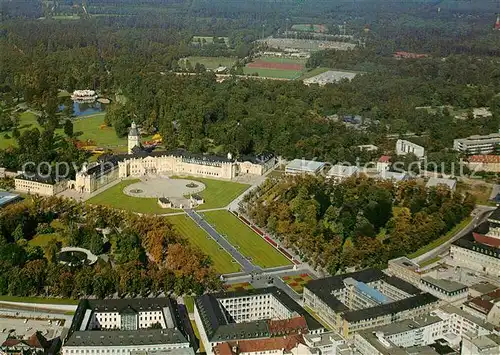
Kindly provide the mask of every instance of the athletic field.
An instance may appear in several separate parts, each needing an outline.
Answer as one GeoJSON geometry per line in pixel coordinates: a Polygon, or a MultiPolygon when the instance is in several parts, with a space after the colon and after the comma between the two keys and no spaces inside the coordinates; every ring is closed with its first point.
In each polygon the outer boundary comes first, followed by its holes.
{"type": "Polygon", "coordinates": [[[306,59],[296,58],[263,57],[260,57],[247,64],[244,68],[244,73],[248,75],[253,75],[256,73],[261,77],[295,79],[301,76],[305,68],[306,59]]]}

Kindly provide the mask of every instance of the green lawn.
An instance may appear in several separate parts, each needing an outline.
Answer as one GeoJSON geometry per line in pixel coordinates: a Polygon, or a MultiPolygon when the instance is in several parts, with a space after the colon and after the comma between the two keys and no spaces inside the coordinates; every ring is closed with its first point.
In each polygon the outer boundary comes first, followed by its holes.
{"type": "Polygon", "coordinates": [[[225,287],[226,292],[243,291],[246,290],[252,290],[253,288],[253,286],[248,282],[244,282],[240,283],[237,283],[223,286],[225,287]]]}
{"type": "Polygon", "coordinates": [[[301,71],[289,70],[272,69],[262,68],[250,68],[245,66],[243,69],[244,74],[249,75],[253,75],[254,73],[258,73],[258,76],[263,77],[275,78],[294,79],[299,78],[302,73],[301,71]]]}
{"type": "Polygon", "coordinates": [[[38,246],[43,248],[45,246],[53,239],[55,239],[63,243],[64,239],[65,238],[61,237],[58,233],[51,233],[49,234],[42,234],[34,236],[28,243],[31,246],[38,246]]]}
{"type": "Polygon", "coordinates": [[[118,138],[113,127],[101,127],[104,123],[105,113],[98,113],[100,114],[93,115],[89,117],[85,116],[78,118],[73,121],[75,134],[79,134],[77,138],[82,141],[91,140],[95,142],[97,146],[108,148],[127,147],[127,138],[118,138]]]}
{"type": "Polygon", "coordinates": [[[252,262],[264,268],[274,267],[291,264],[289,260],[270,245],[229,211],[222,210],[220,211],[212,211],[203,213],[205,219],[220,233],[226,236],[229,242],[239,250],[244,255],[252,258],[252,262]]]}
{"type": "Polygon", "coordinates": [[[189,313],[194,313],[194,300],[193,296],[184,296],[184,305],[185,305],[188,312],[189,313]]]}
{"type": "Polygon", "coordinates": [[[120,182],[88,200],[87,203],[92,204],[101,205],[117,209],[124,210],[146,214],[162,214],[181,211],[182,210],[166,209],[160,207],[157,202],[157,198],[142,198],[129,196],[123,193],[123,189],[129,185],[133,184],[140,181],[139,179],[134,179],[132,180],[125,180],[120,182]]]}
{"type": "Polygon", "coordinates": [[[456,234],[467,226],[473,219],[473,217],[469,216],[453,228],[449,232],[413,253],[407,256],[412,259],[424,254],[444,243],[452,238],[456,234]]]}
{"type": "Polygon", "coordinates": [[[192,320],[190,321],[195,335],[196,337],[199,341],[199,353],[205,353],[205,351],[203,343],[201,340],[200,336],[199,331],[194,320],[192,320]]]}
{"type": "Polygon", "coordinates": [[[199,193],[204,199],[205,203],[196,208],[200,210],[225,207],[250,187],[249,185],[235,182],[203,178],[189,176],[187,177],[178,177],[174,176],[171,178],[186,178],[201,182],[206,185],[206,189],[199,193]]]}
{"type": "MultiPolygon", "coordinates": [[[[36,115],[30,112],[22,112],[20,115],[19,129],[20,133],[28,129],[31,129],[36,127],[40,128],[40,127],[36,119],[36,115]]],[[[7,131],[0,134],[0,149],[4,149],[10,146],[17,146],[16,140],[12,138],[12,131],[7,131]],[[10,138],[8,139],[4,137],[7,133],[10,138]]]]}
{"type": "MultiPolygon", "coordinates": [[[[292,25],[291,29],[296,31],[313,32],[318,32],[321,30],[321,26],[317,24],[313,24],[311,27],[311,24],[296,24],[292,25]]],[[[326,25],[325,28],[326,30],[326,25]]]]}
{"type": "Polygon", "coordinates": [[[302,74],[298,79],[298,80],[302,80],[310,78],[328,71],[333,69],[323,67],[319,67],[307,71],[302,74]]]}
{"type": "Polygon", "coordinates": [[[205,253],[210,256],[216,271],[222,274],[231,273],[240,271],[240,266],[237,262],[233,262],[233,258],[224,250],[220,248],[218,244],[203,230],[197,226],[195,222],[186,215],[167,216],[168,221],[172,223],[178,232],[192,244],[200,248],[205,253]]]}
{"type": "MultiPolygon", "coordinates": [[[[236,62],[236,58],[226,57],[209,57],[191,56],[186,58],[188,59],[194,69],[197,62],[203,65],[208,69],[214,69],[220,66],[225,66],[231,68],[236,62]]],[[[184,59],[179,60],[179,65],[184,69],[184,59]]]]}
{"type": "Polygon", "coordinates": [[[76,305],[79,301],[77,300],[61,298],[52,298],[30,297],[20,297],[16,296],[0,295],[0,301],[11,302],[31,303],[50,304],[72,305],[76,305]]]}

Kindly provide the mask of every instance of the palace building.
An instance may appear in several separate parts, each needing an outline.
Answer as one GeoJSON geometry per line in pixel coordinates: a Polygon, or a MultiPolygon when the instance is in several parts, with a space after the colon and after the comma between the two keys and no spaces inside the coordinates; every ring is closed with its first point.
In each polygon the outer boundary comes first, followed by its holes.
{"type": "Polygon", "coordinates": [[[265,153],[255,156],[243,156],[238,159],[233,158],[230,153],[225,157],[212,155],[194,154],[183,150],[163,151],[149,151],[141,147],[137,125],[133,122],[128,137],[128,154],[116,155],[106,157],[93,167],[84,169],[76,175],[75,182],[69,183],[71,187],[82,193],[90,193],[119,178],[136,177],[148,175],[174,175],[193,176],[231,180],[238,176],[248,174],[262,176],[277,163],[273,153],[265,153]]]}

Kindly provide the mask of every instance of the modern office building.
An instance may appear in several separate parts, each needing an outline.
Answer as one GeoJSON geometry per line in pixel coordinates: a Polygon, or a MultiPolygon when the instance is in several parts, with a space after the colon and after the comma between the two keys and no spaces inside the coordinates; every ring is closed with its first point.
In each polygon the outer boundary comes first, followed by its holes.
{"type": "Polygon", "coordinates": [[[476,229],[460,238],[451,244],[450,249],[450,258],[453,265],[465,267],[479,272],[498,277],[500,276],[500,208],[497,208],[484,223],[480,224],[476,229]]]}
{"type": "Polygon", "coordinates": [[[417,158],[423,158],[425,155],[425,148],[419,145],[406,140],[404,140],[398,139],[396,143],[396,154],[399,156],[410,154],[414,154],[417,158]]]}
{"type": "Polygon", "coordinates": [[[352,339],[355,333],[367,329],[418,316],[428,312],[437,305],[438,299],[429,293],[422,293],[420,289],[397,277],[388,275],[379,270],[373,269],[369,269],[311,281],[305,286],[303,296],[305,305],[310,308],[335,331],[346,339],[352,339]]]}
{"type": "Polygon", "coordinates": [[[457,139],[454,140],[454,149],[463,153],[472,155],[475,154],[489,154],[495,152],[500,141],[500,133],[493,133],[491,134],[482,136],[480,135],[474,135],[467,138],[457,139]]]}
{"type": "MultiPolygon", "coordinates": [[[[195,299],[194,310],[195,321],[200,334],[200,339],[203,344],[208,355],[216,354],[215,349],[228,348],[222,343],[242,343],[243,341],[258,340],[266,341],[271,344],[267,339],[292,335],[313,334],[319,334],[325,331],[324,327],[289,296],[281,290],[275,287],[203,295],[195,299]]],[[[255,346],[256,343],[245,343],[255,346]]]]}
{"type": "Polygon", "coordinates": [[[150,298],[146,299],[118,299],[96,300],[85,299],[80,301],[76,311],[71,325],[63,344],[62,355],[92,354],[129,355],[141,352],[168,351],[176,349],[182,349],[182,354],[194,354],[189,337],[184,329],[183,323],[176,302],[168,298],[150,298]]]}
{"type": "Polygon", "coordinates": [[[316,175],[320,174],[323,170],[325,166],[324,162],[313,161],[301,159],[294,159],[286,165],[285,170],[286,175],[292,175],[305,174],[316,175]]]}

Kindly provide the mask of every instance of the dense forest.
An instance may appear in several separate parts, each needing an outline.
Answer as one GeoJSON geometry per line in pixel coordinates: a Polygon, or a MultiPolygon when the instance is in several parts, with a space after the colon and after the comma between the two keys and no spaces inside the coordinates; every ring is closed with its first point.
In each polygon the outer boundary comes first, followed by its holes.
{"type": "Polygon", "coordinates": [[[17,204],[5,207],[0,215],[0,294],[23,296],[38,295],[44,296],[81,297],[96,296],[100,298],[111,296],[116,293],[121,296],[130,295],[168,294],[173,292],[178,295],[194,293],[201,294],[206,290],[219,290],[220,284],[209,258],[178,235],[164,218],[126,214],[101,207],[82,205],[66,199],[50,198],[41,199],[34,197],[17,204]],[[59,253],[62,246],[84,247],[100,257],[94,265],[71,265],[59,263],[59,253]],[[31,241],[34,237],[40,238],[53,237],[43,249],[31,241]]]}
{"type": "Polygon", "coordinates": [[[396,184],[390,181],[374,180],[366,177],[350,178],[337,184],[320,177],[305,176],[307,177],[289,177],[279,180],[270,179],[246,197],[244,210],[251,219],[300,255],[312,265],[322,267],[332,274],[350,267],[384,267],[389,259],[410,253],[434,240],[451,229],[471,212],[475,203],[473,197],[452,192],[445,187],[427,189],[415,181],[409,181],[396,184]]]}

